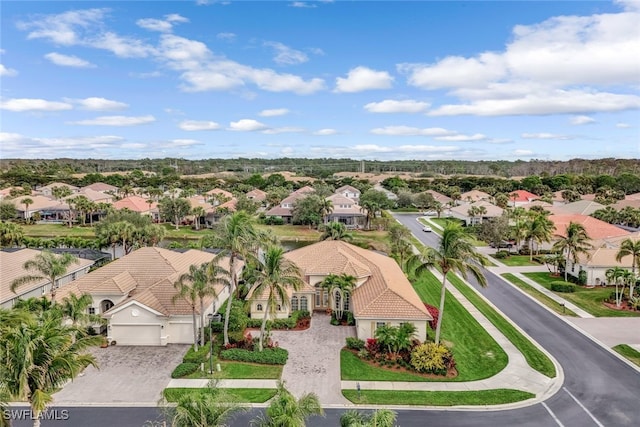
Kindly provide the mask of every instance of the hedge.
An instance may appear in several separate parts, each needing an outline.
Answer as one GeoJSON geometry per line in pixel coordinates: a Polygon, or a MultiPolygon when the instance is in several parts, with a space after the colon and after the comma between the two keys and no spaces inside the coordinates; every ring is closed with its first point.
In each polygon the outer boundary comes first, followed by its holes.
{"type": "MultiPolygon", "coordinates": [[[[276,319],[267,321],[267,328],[273,330],[282,330],[291,329],[295,328],[297,324],[300,319],[310,318],[310,312],[306,310],[298,310],[292,312],[290,317],[283,319],[276,319]]],[[[253,328],[260,328],[262,325],[262,319],[249,319],[246,327],[253,328]]]]}
{"type": "Polygon", "coordinates": [[[171,375],[172,378],[181,378],[186,376],[195,372],[200,368],[200,364],[196,363],[180,363],[174,370],[171,375]]]}
{"type": "Polygon", "coordinates": [[[550,287],[551,290],[556,292],[567,293],[571,293],[575,292],[575,286],[562,281],[553,281],[555,282],[551,282],[550,287]]]}
{"type": "Polygon", "coordinates": [[[252,351],[235,348],[221,351],[220,356],[221,359],[244,362],[257,363],[275,365],[285,365],[288,358],[288,350],[281,348],[275,347],[273,348],[266,348],[261,351],[252,351]]]}
{"type": "Polygon", "coordinates": [[[197,352],[195,351],[193,346],[191,346],[183,358],[183,363],[195,363],[197,364],[206,362],[208,358],[209,354],[209,345],[200,346],[197,352]]]}

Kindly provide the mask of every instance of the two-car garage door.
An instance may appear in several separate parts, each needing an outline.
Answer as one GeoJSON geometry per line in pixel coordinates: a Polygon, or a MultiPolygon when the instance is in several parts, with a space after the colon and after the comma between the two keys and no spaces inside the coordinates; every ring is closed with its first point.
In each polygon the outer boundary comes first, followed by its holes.
{"type": "Polygon", "coordinates": [[[116,341],[118,345],[161,345],[161,325],[122,325],[112,324],[110,334],[111,339],[116,341]]]}

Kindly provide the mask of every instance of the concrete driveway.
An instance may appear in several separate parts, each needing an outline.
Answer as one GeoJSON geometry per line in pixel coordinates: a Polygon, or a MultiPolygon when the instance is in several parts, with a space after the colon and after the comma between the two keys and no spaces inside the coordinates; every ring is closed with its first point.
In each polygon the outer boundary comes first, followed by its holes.
{"type": "Polygon", "coordinates": [[[160,397],[162,391],[170,380],[171,373],[177,364],[180,363],[189,346],[173,344],[165,347],[127,346],[114,346],[106,348],[97,348],[92,351],[98,363],[99,370],[89,366],[82,375],[66,385],[62,390],[54,395],[54,402],[58,405],[72,405],[81,403],[106,404],[147,403],[155,405],[160,397]]]}
{"type": "Polygon", "coordinates": [[[286,383],[286,387],[297,397],[309,392],[317,394],[322,404],[345,404],[350,403],[341,395],[340,360],[340,349],[345,346],[345,337],[356,335],[355,327],[339,326],[331,326],[329,316],[323,313],[313,313],[311,327],[304,331],[272,331],[272,339],[277,342],[279,346],[289,351],[289,358],[283,370],[282,378],[286,383]]]}

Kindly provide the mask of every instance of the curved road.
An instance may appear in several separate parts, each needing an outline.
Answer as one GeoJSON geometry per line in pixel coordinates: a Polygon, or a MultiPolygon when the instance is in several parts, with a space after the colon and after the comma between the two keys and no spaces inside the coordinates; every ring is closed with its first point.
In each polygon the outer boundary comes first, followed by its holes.
{"type": "MultiPolygon", "coordinates": [[[[428,425],[470,427],[488,426],[495,427],[555,427],[616,427],[640,425],[640,374],[558,317],[549,312],[489,271],[485,271],[488,283],[487,288],[479,288],[480,292],[554,356],[563,368],[565,379],[561,389],[545,402],[524,408],[498,411],[480,409],[476,411],[436,410],[398,410],[398,425],[403,427],[428,425]]],[[[80,426],[165,427],[161,422],[149,422],[158,418],[157,408],[77,408],[68,408],[67,420],[43,421],[42,426],[80,426]]],[[[437,247],[438,239],[437,233],[424,233],[416,215],[396,215],[397,219],[411,230],[425,244],[437,247]]],[[[341,409],[328,409],[326,418],[310,419],[309,426],[337,426],[341,409]]],[[[253,410],[237,417],[231,426],[246,426],[259,410],[253,410]]],[[[14,422],[14,426],[26,426],[32,423],[25,421],[14,422]]]]}

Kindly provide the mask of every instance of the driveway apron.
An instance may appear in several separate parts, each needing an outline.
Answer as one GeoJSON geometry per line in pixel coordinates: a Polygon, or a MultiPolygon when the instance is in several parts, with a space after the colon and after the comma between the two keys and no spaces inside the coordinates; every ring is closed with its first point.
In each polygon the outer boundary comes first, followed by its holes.
{"type": "Polygon", "coordinates": [[[281,347],[289,350],[289,358],[283,370],[282,377],[288,390],[298,397],[306,393],[312,392],[316,394],[322,404],[345,404],[350,403],[341,395],[340,360],[340,349],[345,346],[345,338],[357,334],[354,326],[334,326],[330,324],[330,317],[323,313],[313,313],[310,329],[303,331],[272,331],[272,338],[281,347]]]}

